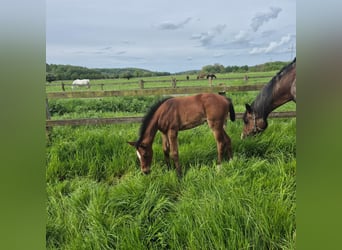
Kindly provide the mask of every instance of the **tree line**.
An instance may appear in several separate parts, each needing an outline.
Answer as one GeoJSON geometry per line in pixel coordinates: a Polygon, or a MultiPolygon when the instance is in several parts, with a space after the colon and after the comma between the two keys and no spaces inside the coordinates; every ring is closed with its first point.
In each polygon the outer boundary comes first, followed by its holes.
{"type": "Polygon", "coordinates": [[[46,64],[46,81],[51,82],[57,80],[64,80],[87,79],[111,79],[124,78],[129,79],[135,77],[142,77],[161,76],[170,75],[170,72],[155,72],[142,69],[134,68],[121,68],[105,69],[107,68],[101,69],[91,69],[84,67],[68,65],[46,64]]]}
{"type": "MultiPolygon", "coordinates": [[[[142,77],[163,76],[172,75],[168,72],[155,72],[143,69],[135,68],[105,68],[101,69],[99,68],[91,69],[84,67],[68,65],[46,64],[46,81],[51,82],[57,80],[64,80],[87,79],[111,79],[124,78],[128,79],[138,77],[142,77]]],[[[221,64],[215,63],[217,64],[203,66],[201,70],[192,70],[191,73],[194,74],[198,74],[199,72],[208,73],[232,73],[230,72],[239,73],[271,71],[279,70],[290,62],[282,62],[278,61],[276,62],[266,62],[268,63],[252,66],[224,66],[221,64]]],[[[185,73],[189,74],[190,71],[185,73]]]]}
{"type": "Polygon", "coordinates": [[[252,66],[245,65],[243,66],[224,66],[221,64],[207,65],[202,67],[201,72],[206,73],[237,73],[258,72],[262,72],[275,71],[279,70],[286,65],[290,63],[291,62],[285,62],[277,61],[275,62],[268,62],[263,64],[252,66]]]}

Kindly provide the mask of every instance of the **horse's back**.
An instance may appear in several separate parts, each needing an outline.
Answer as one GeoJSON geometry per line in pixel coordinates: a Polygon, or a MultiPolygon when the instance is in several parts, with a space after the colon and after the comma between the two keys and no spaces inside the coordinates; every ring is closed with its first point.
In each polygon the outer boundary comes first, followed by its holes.
{"type": "Polygon", "coordinates": [[[73,85],[89,85],[90,81],[89,79],[85,79],[79,80],[81,79],[77,79],[73,81],[73,85]]]}
{"type": "Polygon", "coordinates": [[[172,98],[166,101],[160,106],[159,111],[159,126],[162,131],[165,131],[171,128],[178,128],[179,130],[183,130],[192,128],[202,124],[207,121],[216,121],[225,122],[227,118],[229,112],[231,112],[232,105],[229,99],[223,96],[216,94],[208,93],[198,94],[198,95],[183,97],[178,97],[172,98]]]}
{"type": "Polygon", "coordinates": [[[90,88],[90,81],[89,79],[85,79],[79,80],[81,79],[78,79],[74,80],[72,84],[72,85],[73,90],[76,85],[76,87],[80,87],[87,86],[87,88],[90,88]]]}
{"type": "Polygon", "coordinates": [[[235,121],[235,112],[233,104],[230,98],[217,94],[209,93],[204,93],[206,94],[201,94],[200,97],[202,99],[203,107],[205,111],[207,120],[210,121],[219,122],[224,124],[226,121],[229,113],[230,119],[231,121],[235,121]]]}
{"type": "Polygon", "coordinates": [[[225,116],[228,114],[231,103],[230,100],[223,96],[218,94],[208,93],[203,93],[205,94],[200,94],[201,102],[203,103],[207,116],[210,118],[225,116]]]}
{"type": "Polygon", "coordinates": [[[189,109],[194,111],[197,110],[202,110],[206,113],[207,111],[218,110],[224,112],[229,110],[230,100],[223,96],[218,94],[210,93],[201,93],[203,94],[192,95],[194,96],[180,97],[173,98],[167,101],[173,104],[171,105],[179,105],[181,109],[189,109]]]}
{"type": "Polygon", "coordinates": [[[227,115],[230,110],[231,105],[232,107],[232,103],[230,99],[218,94],[212,93],[201,93],[203,94],[198,94],[194,96],[187,97],[192,104],[200,108],[205,114],[208,119],[219,119],[223,117],[221,116],[227,116],[227,115]]]}
{"type": "Polygon", "coordinates": [[[158,121],[160,130],[165,131],[172,129],[181,130],[190,129],[204,123],[206,120],[206,115],[200,100],[198,96],[177,97],[171,98],[166,101],[162,104],[158,110],[160,114],[158,121]]]}

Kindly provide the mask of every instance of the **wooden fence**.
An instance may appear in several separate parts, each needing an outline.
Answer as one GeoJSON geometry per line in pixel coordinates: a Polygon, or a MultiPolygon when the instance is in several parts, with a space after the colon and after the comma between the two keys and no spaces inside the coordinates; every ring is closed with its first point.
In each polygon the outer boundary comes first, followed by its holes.
{"type": "Polygon", "coordinates": [[[191,87],[167,88],[163,87],[159,88],[141,89],[128,90],[98,91],[82,91],[60,92],[51,92],[47,93],[47,99],[74,98],[99,98],[104,97],[127,96],[136,96],[159,95],[176,95],[185,94],[208,93],[236,92],[239,91],[257,91],[261,89],[264,85],[263,83],[258,85],[251,85],[233,86],[229,86],[221,85],[223,86],[204,87],[191,87]]]}
{"type": "MultiPolygon", "coordinates": [[[[142,89],[115,91],[85,91],[63,92],[51,92],[47,93],[47,99],[68,98],[99,98],[104,97],[127,96],[136,96],[159,95],[167,95],[167,96],[188,94],[205,93],[215,93],[226,94],[227,92],[250,91],[259,91],[265,84],[257,85],[229,86],[197,87],[164,88],[142,89]]],[[[92,125],[107,124],[128,123],[141,122],[142,117],[131,117],[109,118],[84,118],[78,119],[56,120],[52,120],[48,111],[48,101],[46,101],[47,118],[46,127],[50,128],[54,126],[81,125],[92,125]]],[[[289,111],[285,112],[272,112],[269,117],[274,118],[296,117],[296,111],[289,111]]],[[[236,118],[238,119],[242,117],[243,113],[236,113],[236,118]]]]}
{"type": "MultiPolygon", "coordinates": [[[[140,82],[141,81],[142,81],[147,85],[151,83],[170,83],[172,80],[172,78],[175,78],[177,82],[185,82],[194,81],[198,82],[203,81],[208,81],[206,77],[198,79],[180,79],[179,76],[175,75],[170,75],[170,80],[166,79],[154,80],[150,80],[146,81],[139,77],[131,78],[135,80],[134,81],[130,80],[126,81],[115,82],[109,83],[91,83],[91,86],[100,86],[102,91],[104,87],[104,86],[129,85],[134,85],[139,86],[140,82]]],[[[248,76],[246,75],[243,77],[228,77],[218,78],[214,81],[225,81],[238,80],[242,80],[245,82],[250,79],[269,78],[273,76],[264,75],[258,76],[245,77],[248,76]]],[[[56,87],[61,86],[62,90],[65,91],[65,86],[67,86],[71,87],[73,83],[66,83],[64,83],[63,79],[61,83],[52,83],[46,84],[46,87],[56,87]]]]}
{"type": "MultiPolygon", "coordinates": [[[[139,123],[141,122],[143,118],[141,117],[122,117],[118,118],[82,118],[78,119],[58,120],[47,120],[46,123],[46,127],[63,126],[72,125],[70,126],[87,125],[104,125],[109,124],[130,123],[139,123]]],[[[271,118],[281,118],[296,117],[296,112],[294,111],[288,111],[284,112],[273,112],[268,116],[271,118]]],[[[236,119],[238,119],[242,118],[243,114],[244,113],[236,113],[236,119]]]]}

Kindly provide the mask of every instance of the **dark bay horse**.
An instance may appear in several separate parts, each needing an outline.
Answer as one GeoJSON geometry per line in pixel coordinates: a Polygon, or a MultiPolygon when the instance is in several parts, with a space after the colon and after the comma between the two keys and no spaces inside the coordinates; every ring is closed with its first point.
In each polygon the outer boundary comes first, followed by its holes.
{"type": "Polygon", "coordinates": [[[220,164],[224,154],[230,159],[233,155],[230,137],[226,133],[224,129],[229,112],[231,122],[235,120],[235,113],[232,101],[228,98],[217,94],[208,93],[205,93],[192,96],[168,98],[155,104],[146,115],[143,120],[140,130],[140,136],[138,140],[134,142],[129,142],[130,145],[134,146],[140,162],[140,166],[143,173],[149,173],[153,155],[152,145],[156,134],[159,129],[162,135],[162,145],[165,158],[168,167],[170,167],[170,157],[172,158],[178,175],[181,176],[182,172],[179,162],[178,153],[178,143],[177,136],[179,131],[193,128],[207,122],[213,133],[217,143],[218,157],[218,164],[220,164]]]}
{"type": "Polygon", "coordinates": [[[206,78],[209,79],[209,77],[212,81],[214,77],[216,79],[217,78],[215,74],[207,74],[206,78]]]}
{"type": "Polygon", "coordinates": [[[296,102],[296,57],[294,60],[289,64],[285,66],[272,78],[270,82],[265,85],[251,105],[245,103],[246,111],[244,112],[243,119],[244,125],[243,130],[241,136],[242,139],[250,135],[254,135],[263,131],[268,127],[267,119],[268,115],[275,109],[280,106],[290,101],[296,102]]]}

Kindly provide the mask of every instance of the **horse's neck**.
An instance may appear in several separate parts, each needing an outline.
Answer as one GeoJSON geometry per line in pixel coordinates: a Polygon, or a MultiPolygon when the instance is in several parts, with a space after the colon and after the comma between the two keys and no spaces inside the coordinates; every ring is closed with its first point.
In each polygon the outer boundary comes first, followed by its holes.
{"type": "Polygon", "coordinates": [[[288,87],[282,87],[279,82],[277,82],[272,85],[268,86],[262,90],[255,100],[253,109],[257,115],[258,116],[264,118],[266,121],[266,119],[271,112],[280,106],[292,100],[291,98],[290,91],[286,89],[288,87]]]}
{"type": "MultiPolygon", "coordinates": [[[[282,92],[284,93],[279,93],[274,96],[273,99],[271,107],[272,111],[282,105],[292,100],[292,98],[290,94],[291,93],[287,93],[289,94],[282,92]]],[[[287,91],[289,92],[291,91],[287,91]]]]}
{"type": "Polygon", "coordinates": [[[142,143],[146,145],[152,144],[154,140],[156,134],[158,130],[158,118],[156,114],[155,114],[149,123],[146,129],[139,140],[142,143]]]}
{"type": "Polygon", "coordinates": [[[270,112],[271,113],[273,109],[272,101],[273,102],[271,97],[269,96],[268,89],[264,88],[259,94],[256,98],[252,105],[253,110],[257,117],[258,118],[262,118],[265,120],[266,120],[270,112]]]}
{"type": "Polygon", "coordinates": [[[257,117],[262,118],[265,120],[272,111],[282,105],[292,100],[295,100],[295,89],[292,89],[292,87],[295,83],[296,75],[295,62],[295,58],[293,63],[285,68],[272,79],[261,91],[253,103],[252,107],[257,117]]]}

